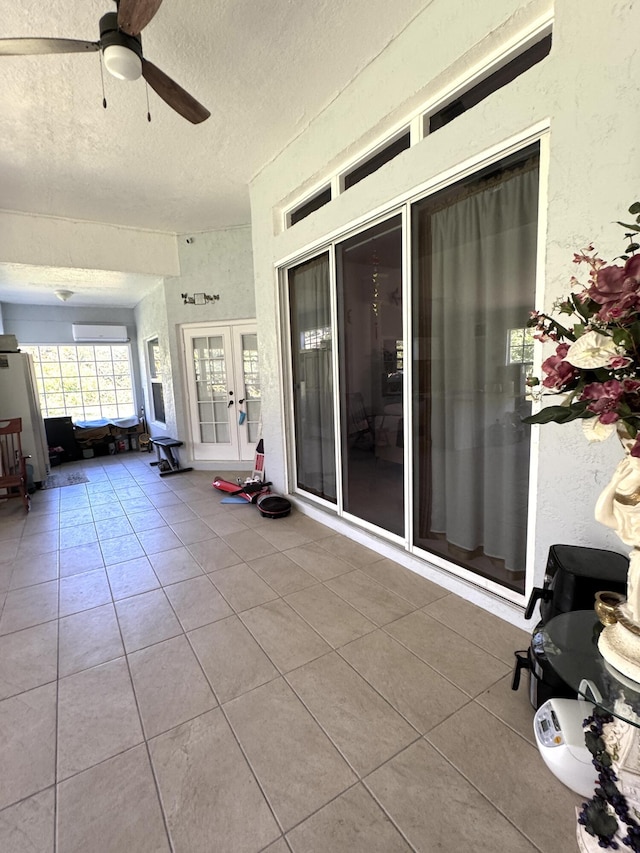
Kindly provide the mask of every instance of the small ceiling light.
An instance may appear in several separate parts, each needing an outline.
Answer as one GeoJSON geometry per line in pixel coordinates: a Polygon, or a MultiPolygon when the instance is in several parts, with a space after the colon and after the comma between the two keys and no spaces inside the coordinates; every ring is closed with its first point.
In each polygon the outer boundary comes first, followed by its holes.
{"type": "Polygon", "coordinates": [[[63,289],[59,289],[54,291],[55,296],[60,300],[64,302],[68,301],[70,297],[74,295],[74,292],[69,290],[63,289]]]}
{"type": "Polygon", "coordinates": [[[113,76],[122,80],[132,81],[137,79],[141,76],[142,70],[142,65],[141,58],[133,51],[122,45],[113,44],[104,48],[103,53],[104,64],[108,72],[113,76]]]}

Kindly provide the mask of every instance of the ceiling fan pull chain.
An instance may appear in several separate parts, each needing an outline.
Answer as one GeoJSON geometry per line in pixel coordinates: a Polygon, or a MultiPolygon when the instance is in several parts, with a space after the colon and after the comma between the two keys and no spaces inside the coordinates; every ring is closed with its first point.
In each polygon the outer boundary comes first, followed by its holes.
{"type": "Polygon", "coordinates": [[[151,122],[151,118],[149,100],[149,89],[147,81],[145,79],[145,86],[147,105],[147,116],[148,122],[151,122]]]}
{"type": "Polygon", "coordinates": [[[99,55],[100,70],[101,76],[101,80],[103,99],[103,108],[106,109],[107,107],[107,103],[105,94],[104,83],[103,65],[102,58],[102,51],[99,51],[98,55],[99,55]]]}

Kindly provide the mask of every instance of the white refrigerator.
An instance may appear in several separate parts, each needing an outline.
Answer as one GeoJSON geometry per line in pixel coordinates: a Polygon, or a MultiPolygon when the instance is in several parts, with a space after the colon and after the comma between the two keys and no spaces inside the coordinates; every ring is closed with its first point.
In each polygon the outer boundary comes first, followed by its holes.
{"type": "Polygon", "coordinates": [[[35,484],[39,484],[45,480],[49,472],[49,455],[44,423],[41,412],[34,369],[31,355],[18,352],[0,352],[0,421],[20,417],[22,421],[22,429],[21,440],[23,453],[31,457],[26,463],[33,466],[33,479],[35,484]]]}

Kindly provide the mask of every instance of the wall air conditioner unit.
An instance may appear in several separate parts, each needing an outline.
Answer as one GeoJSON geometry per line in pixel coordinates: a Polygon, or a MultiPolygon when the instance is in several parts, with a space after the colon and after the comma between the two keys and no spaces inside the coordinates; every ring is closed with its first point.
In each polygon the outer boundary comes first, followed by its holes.
{"type": "Polygon", "coordinates": [[[128,342],[129,338],[127,332],[127,326],[121,325],[72,324],[72,333],[74,342],[103,343],[121,343],[128,342]]]}

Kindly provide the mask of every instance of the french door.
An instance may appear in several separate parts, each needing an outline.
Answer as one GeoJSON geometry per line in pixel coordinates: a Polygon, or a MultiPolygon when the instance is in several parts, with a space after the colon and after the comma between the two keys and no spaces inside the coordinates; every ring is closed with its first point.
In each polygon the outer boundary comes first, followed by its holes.
{"type": "Polygon", "coordinates": [[[212,324],[183,327],[184,348],[189,399],[189,418],[194,461],[246,461],[253,460],[260,430],[261,416],[261,397],[256,328],[254,323],[243,322],[231,324],[212,324]]]}

